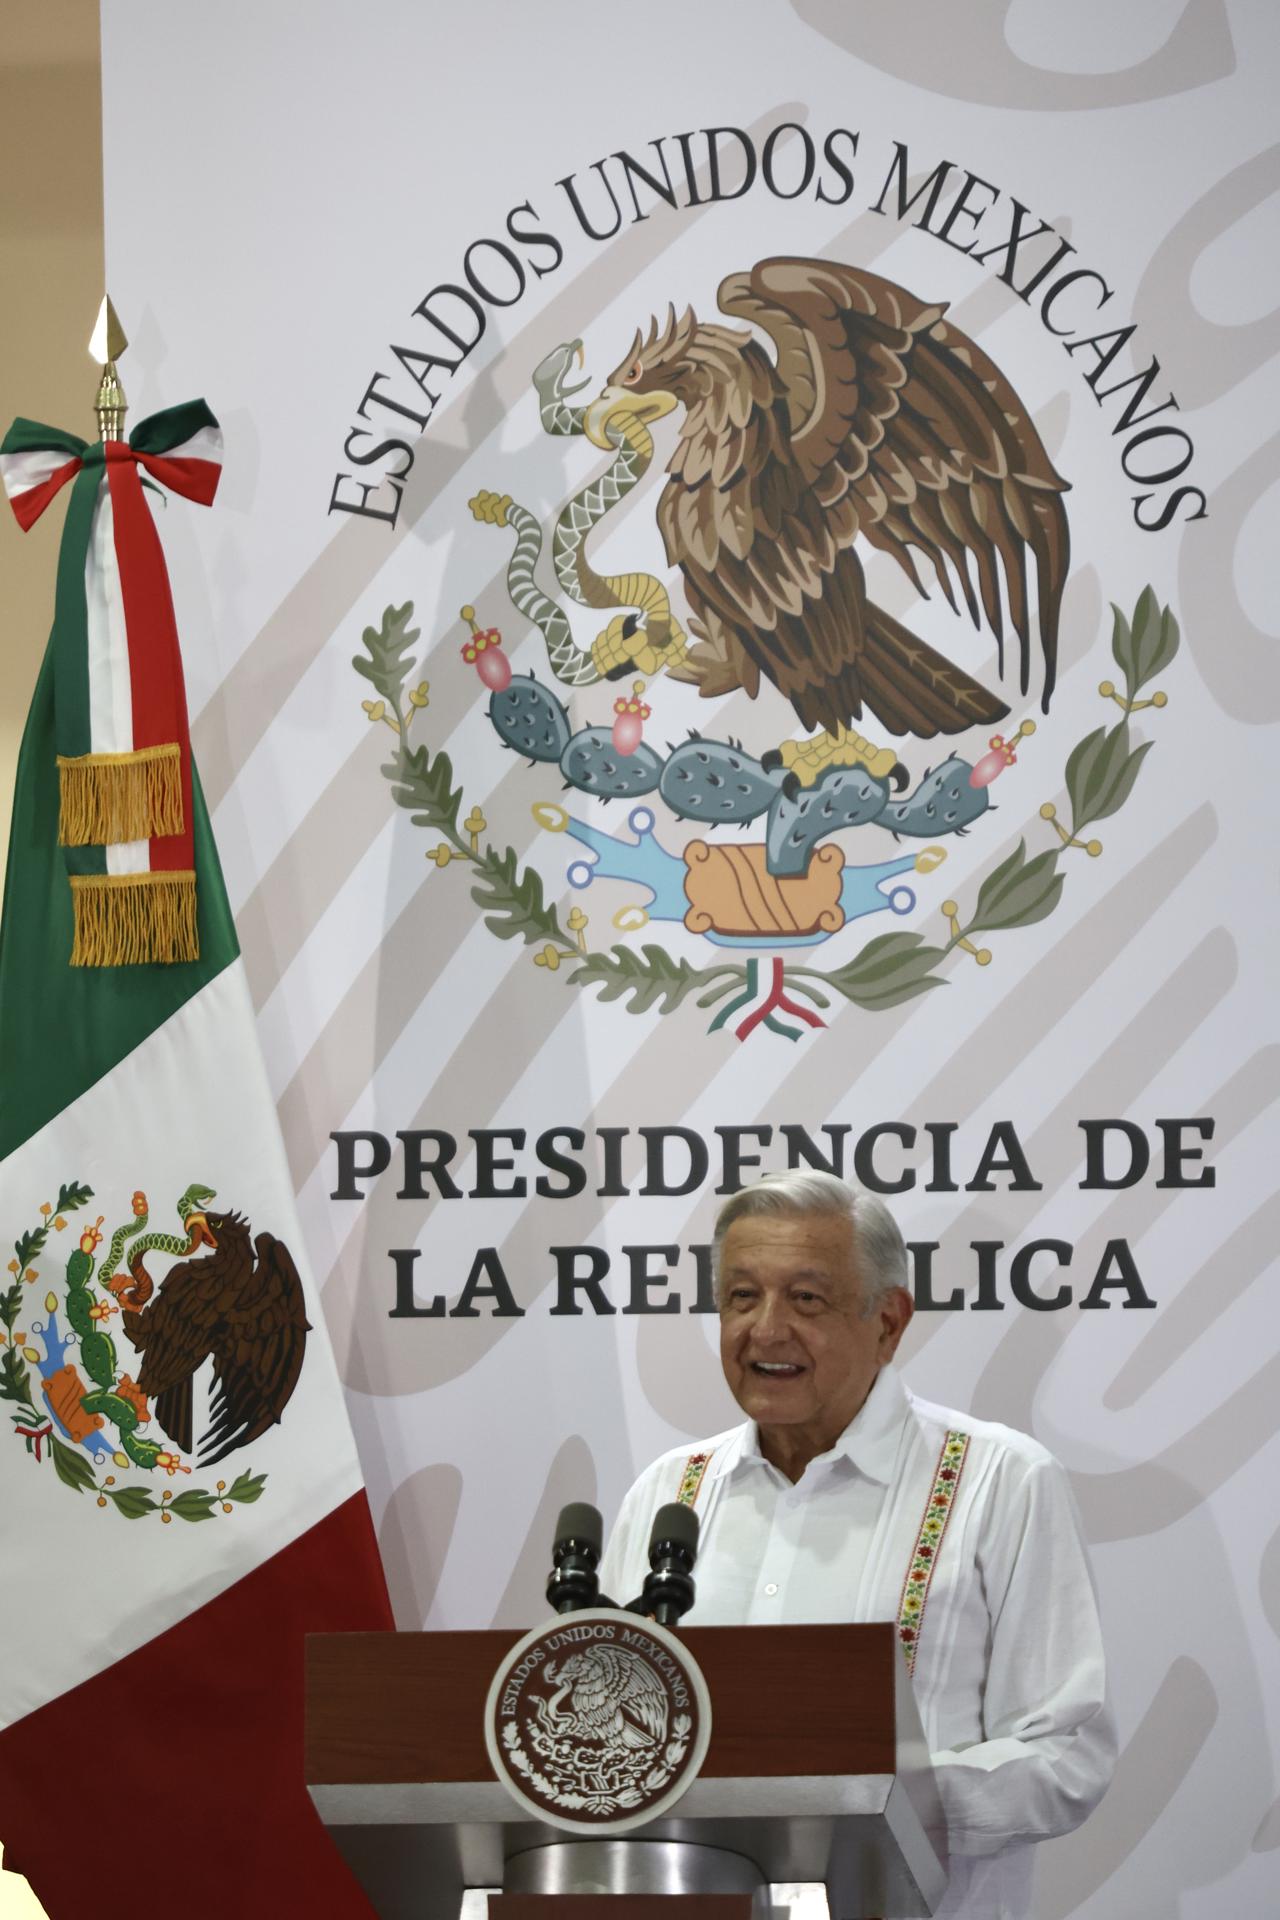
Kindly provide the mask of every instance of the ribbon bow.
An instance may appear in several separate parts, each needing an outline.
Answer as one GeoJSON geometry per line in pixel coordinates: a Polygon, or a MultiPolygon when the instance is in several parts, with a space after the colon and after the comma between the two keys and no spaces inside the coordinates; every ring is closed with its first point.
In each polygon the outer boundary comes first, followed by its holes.
{"type": "Polygon", "coordinates": [[[0,444],[0,473],[19,525],[28,530],[63,486],[73,481],[59,557],[52,647],[61,840],[72,886],[76,921],[71,964],[107,965],[198,957],[189,734],[180,650],[163,551],[143,493],[145,472],[155,482],[204,506],[212,503],[220,475],[221,438],[217,421],[202,399],[162,411],[139,423],[127,440],[89,443],[59,429],[19,418],[0,444]]]}

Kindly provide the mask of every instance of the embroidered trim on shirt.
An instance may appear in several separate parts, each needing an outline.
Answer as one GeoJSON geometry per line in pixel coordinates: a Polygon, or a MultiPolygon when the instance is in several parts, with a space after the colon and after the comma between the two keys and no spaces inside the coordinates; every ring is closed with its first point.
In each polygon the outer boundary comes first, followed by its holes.
{"type": "Polygon", "coordinates": [[[970,1435],[952,1429],[945,1437],[931,1491],[904,1584],[897,1631],[905,1653],[909,1673],[913,1672],[929,1589],[969,1447],[970,1435]]]}
{"type": "Polygon", "coordinates": [[[695,1505],[706,1470],[712,1458],[712,1453],[694,1453],[687,1459],[676,1498],[676,1502],[691,1508],[695,1505]]]}

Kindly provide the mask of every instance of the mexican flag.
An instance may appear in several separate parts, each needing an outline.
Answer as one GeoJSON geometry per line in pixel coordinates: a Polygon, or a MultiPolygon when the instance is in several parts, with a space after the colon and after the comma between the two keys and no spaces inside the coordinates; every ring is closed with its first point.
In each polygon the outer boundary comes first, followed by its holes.
{"type": "Polygon", "coordinates": [[[216,422],[200,402],[96,447],[21,421],[0,449],[7,490],[25,526],[63,489],[69,493],[53,635],[37,685],[19,761],[0,939],[0,1843],[53,1916],[367,1917],[372,1912],[312,1810],[302,1779],[303,1635],[392,1625],[358,1462],[305,1251],[218,860],[189,747],[172,608],[147,488],[212,499],[219,449],[216,422]]]}

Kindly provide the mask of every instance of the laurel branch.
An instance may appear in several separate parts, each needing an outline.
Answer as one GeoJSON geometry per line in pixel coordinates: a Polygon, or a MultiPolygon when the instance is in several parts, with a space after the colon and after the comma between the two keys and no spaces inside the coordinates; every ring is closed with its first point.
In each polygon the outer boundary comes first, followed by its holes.
{"type": "Polygon", "coordinates": [[[503,1725],[501,1736],[508,1764],[522,1774],[545,1800],[566,1810],[608,1814],[640,1807],[666,1787],[687,1754],[692,1721],[688,1714],[677,1715],[672,1725],[672,1737],[647,1771],[644,1758],[634,1754],[620,1755],[599,1743],[581,1747],[576,1740],[558,1734],[545,1712],[546,1702],[539,1700],[534,1703],[539,1723],[529,1726],[530,1745],[558,1779],[542,1773],[521,1744],[518,1727],[510,1721],[503,1725]],[[579,1785],[566,1784],[576,1779],[579,1785]]]}
{"type": "MultiPolygon", "coordinates": [[[[1152,742],[1133,743],[1129,725],[1134,713],[1167,705],[1163,691],[1143,697],[1143,690],[1173,662],[1179,647],[1179,623],[1148,585],[1129,618],[1113,605],[1112,655],[1123,677],[1123,690],[1104,679],[1098,693],[1121,710],[1117,723],[1092,730],[1071,750],[1063,770],[1069,822],[1065,826],[1053,801],[1043,803],[1039,813],[1057,843],[1034,853],[1023,840],[981,880],[967,918],[953,899],[942,904],[948,936],[933,943],[917,932],[895,931],[872,938],[851,961],[831,971],[795,965],[784,968],[783,986],[825,1009],[835,994],[867,1011],[885,1011],[949,982],[938,969],[959,949],[985,967],[993,953],[974,939],[1029,927],[1049,917],[1060,903],[1067,874],[1059,868],[1069,852],[1100,856],[1102,841],[1080,838],[1087,828],[1117,813],[1127,803],[1152,742]]],[[[742,962],[698,968],[655,945],[588,952],[581,937],[584,916],[574,907],[564,927],[535,870],[522,867],[515,850],[480,843],[488,822],[476,807],[461,821],[463,795],[448,755],[408,741],[413,718],[429,704],[427,681],[405,693],[419,631],[411,626],[413,604],[386,608],[380,626],[364,628],[365,653],[351,663],[381,697],[362,703],[371,721],[385,723],[397,737],[396,755],[382,767],[397,805],[409,811],[413,823],[444,836],[428,855],[442,868],[457,859],[469,862],[473,871],[472,896],[496,936],[541,945],[534,962],[551,972],[566,966],[569,985],[595,989],[602,1000],[623,1002],[632,1014],[675,1011],[691,994],[703,1009],[746,987],[747,973],[742,962]]]]}

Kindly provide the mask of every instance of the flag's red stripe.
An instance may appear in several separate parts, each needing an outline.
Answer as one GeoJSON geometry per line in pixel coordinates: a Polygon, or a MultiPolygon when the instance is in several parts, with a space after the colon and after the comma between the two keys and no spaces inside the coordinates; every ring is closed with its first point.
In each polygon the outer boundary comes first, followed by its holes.
{"type": "Polygon", "coordinates": [[[198,457],[190,456],[138,455],[141,464],[161,484],[201,505],[211,505],[218,487],[221,471],[219,464],[198,457]]]}
{"type": "Polygon", "coordinates": [[[43,482],[11,497],[11,504],[15,517],[23,531],[29,530],[61,487],[81,470],[82,461],[76,456],[58,468],[43,482]]]}
{"type": "Polygon", "coordinates": [[[150,870],[191,870],[194,862],[189,735],[183,671],[172,598],[162,547],[142,489],[140,472],[131,451],[119,443],[108,442],[107,469],[114,512],[114,527],[130,665],[134,748],[177,742],[180,747],[184,832],[150,840],[150,870]]]}
{"type": "MultiPolygon", "coordinates": [[[[0,1772],[7,1866],[26,1874],[50,1915],[93,1915],[96,1920],[135,1920],[146,1914],[193,1920],[286,1920],[311,1914],[329,1920],[372,1920],[372,1908],[322,1827],[303,1784],[303,1643],[305,1634],[391,1628],[392,1621],[365,1496],[361,1493],[215,1600],[128,1657],[0,1733],[0,1772]]],[[[86,1527],[113,1523],[118,1517],[86,1514],[86,1527]]]]}

